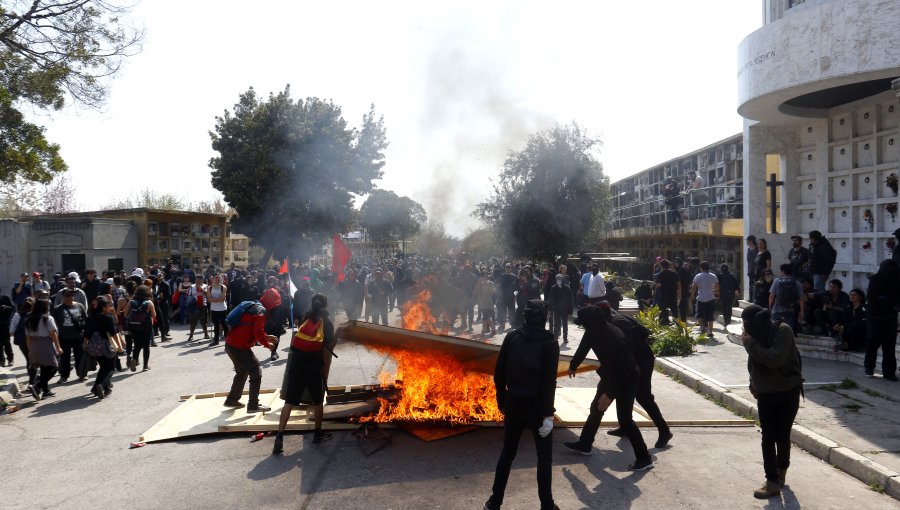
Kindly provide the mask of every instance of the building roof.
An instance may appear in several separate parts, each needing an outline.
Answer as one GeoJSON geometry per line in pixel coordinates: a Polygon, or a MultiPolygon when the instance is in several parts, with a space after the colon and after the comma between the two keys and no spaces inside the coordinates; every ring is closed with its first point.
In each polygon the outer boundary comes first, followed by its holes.
{"type": "Polygon", "coordinates": [[[77,218],[95,216],[104,217],[129,214],[142,213],[155,213],[172,215],[191,216],[207,216],[221,218],[227,218],[229,214],[223,213],[213,213],[190,211],[186,211],[146,208],[130,208],[126,209],[114,209],[94,211],[88,211],[67,213],[30,215],[28,218],[77,218]]]}
{"type": "Polygon", "coordinates": [[[639,171],[638,171],[611,183],[613,185],[618,184],[659,167],[684,159],[698,153],[709,150],[717,146],[743,139],[743,133],[738,133],[702,147],[691,151],[639,171]]]}

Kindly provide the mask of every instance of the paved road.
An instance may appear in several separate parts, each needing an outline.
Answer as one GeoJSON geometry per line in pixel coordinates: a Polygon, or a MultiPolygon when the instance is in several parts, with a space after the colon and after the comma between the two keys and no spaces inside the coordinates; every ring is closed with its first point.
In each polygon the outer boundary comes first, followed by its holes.
{"type": "MultiPolygon", "coordinates": [[[[244,434],[162,443],[128,451],[128,444],[175,407],[180,394],[226,390],[233,374],[222,348],[208,348],[204,343],[186,344],[184,331],[175,332],[175,342],[152,349],[151,371],[116,375],[113,397],[99,403],[88,395],[89,384],[74,382],[56,387],[57,398],[25,406],[20,412],[0,417],[0,443],[6,463],[6,485],[0,508],[129,508],[214,509],[230,508],[373,509],[479,508],[487,497],[501,441],[501,430],[484,430],[427,444],[397,431],[391,446],[367,457],[350,433],[339,432],[331,442],[313,446],[308,435],[287,436],[285,456],[271,457],[271,437],[252,444],[244,434]]],[[[758,429],[679,428],[670,448],[653,452],[658,464],[654,470],[635,474],[625,468],[633,460],[626,443],[600,434],[593,457],[568,454],[561,443],[574,439],[577,430],[554,430],[554,494],[561,509],[630,508],[719,508],[900,509],[897,501],[871,491],[864,484],[797,449],[783,499],[759,503],[749,493],[762,482],[758,429]]],[[[664,376],[656,375],[656,394],[664,412],[671,419],[734,417],[726,411],[664,376]]],[[[332,384],[371,383],[386,360],[350,343],[339,346],[332,384]]],[[[511,477],[505,509],[537,508],[534,447],[525,437],[511,477]]],[[[283,359],[264,368],[263,387],[274,387],[282,379],[283,359]]],[[[582,375],[572,380],[561,380],[560,385],[593,386],[596,375],[582,375]]],[[[656,433],[645,429],[645,436],[652,444],[656,433]]]]}

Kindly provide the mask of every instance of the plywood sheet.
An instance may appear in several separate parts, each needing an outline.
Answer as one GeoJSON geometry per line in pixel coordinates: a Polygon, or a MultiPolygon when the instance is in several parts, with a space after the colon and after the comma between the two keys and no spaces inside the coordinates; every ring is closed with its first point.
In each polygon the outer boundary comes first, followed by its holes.
{"type": "MultiPolygon", "coordinates": [[[[412,351],[436,352],[450,356],[465,364],[467,368],[480,373],[493,374],[499,352],[500,346],[480,341],[450,336],[433,334],[380,325],[359,321],[349,321],[339,326],[339,339],[358,343],[364,346],[383,347],[412,351]]],[[[559,377],[566,375],[572,356],[560,355],[557,373],[559,377]]],[[[585,359],[578,369],[579,372],[596,370],[599,366],[598,361],[591,359],[585,359]]]]}
{"type": "MultiPolygon", "coordinates": [[[[254,421],[260,417],[260,413],[248,414],[244,408],[236,409],[223,407],[226,396],[197,398],[197,396],[191,396],[142,435],[141,440],[145,442],[152,442],[217,433],[224,424],[230,426],[254,421]]],[[[278,398],[274,390],[269,392],[260,394],[259,400],[261,405],[272,406],[273,402],[278,398]]]]}
{"type": "MultiPolygon", "coordinates": [[[[580,428],[584,426],[590,410],[590,406],[596,393],[596,388],[558,388],[555,397],[555,425],[561,427],[580,428]]],[[[618,424],[614,407],[605,412],[601,421],[601,426],[617,426],[618,424]]],[[[652,422],[648,419],[635,408],[632,412],[632,417],[639,426],[653,426],[652,422]]]]}

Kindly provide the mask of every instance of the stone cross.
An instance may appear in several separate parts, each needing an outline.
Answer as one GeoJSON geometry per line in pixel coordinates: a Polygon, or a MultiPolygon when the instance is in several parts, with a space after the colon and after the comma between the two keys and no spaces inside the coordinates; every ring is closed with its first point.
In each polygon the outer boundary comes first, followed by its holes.
{"type": "Polygon", "coordinates": [[[777,190],[777,186],[783,185],[784,181],[779,181],[774,173],[771,173],[769,179],[766,183],[766,186],[770,188],[770,233],[776,233],[777,228],[776,225],[776,212],[777,190]]]}

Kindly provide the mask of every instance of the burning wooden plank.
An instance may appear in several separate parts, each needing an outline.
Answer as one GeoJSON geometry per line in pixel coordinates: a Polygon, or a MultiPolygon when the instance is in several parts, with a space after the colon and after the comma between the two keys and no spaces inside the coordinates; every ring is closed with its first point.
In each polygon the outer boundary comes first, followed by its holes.
{"type": "MultiPolygon", "coordinates": [[[[397,350],[441,354],[454,358],[472,371],[493,376],[496,361],[500,351],[500,346],[469,339],[409,330],[359,321],[348,321],[338,328],[339,339],[345,340],[376,348],[381,347],[393,351],[397,350]]],[[[561,354],[557,371],[558,377],[566,376],[572,356],[561,354]]],[[[577,371],[582,372],[596,370],[600,363],[592,359],[585,359],[577,371]]]]}

